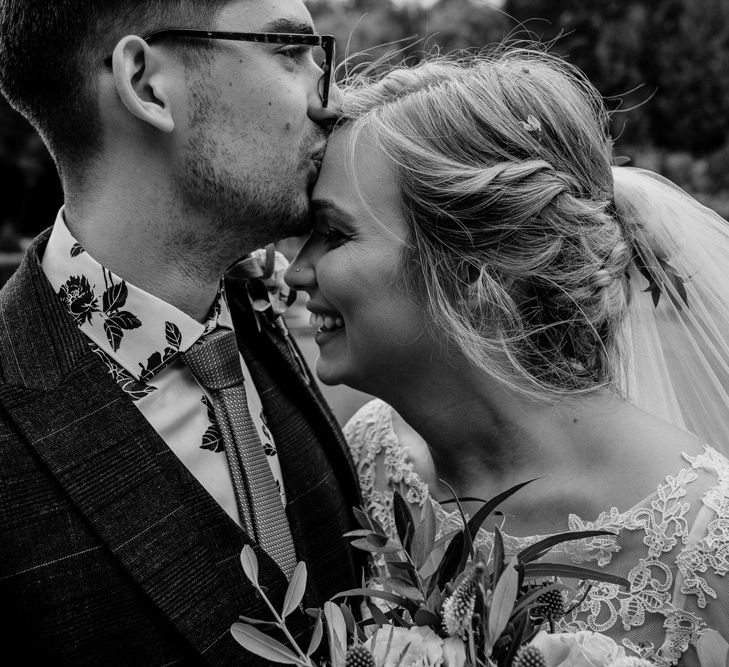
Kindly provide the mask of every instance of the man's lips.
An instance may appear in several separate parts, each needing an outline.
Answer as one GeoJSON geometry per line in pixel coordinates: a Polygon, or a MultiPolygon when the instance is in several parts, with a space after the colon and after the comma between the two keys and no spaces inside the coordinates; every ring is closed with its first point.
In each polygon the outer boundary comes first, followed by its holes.
{"type": "Polygon", "coordinates": [[[317,168],[321,168],[321,164],[324,158],[326,150],[326,144],[323,144],[318,147],[318,149],[313,152],[310,159],[316,164],[317,168]]]}

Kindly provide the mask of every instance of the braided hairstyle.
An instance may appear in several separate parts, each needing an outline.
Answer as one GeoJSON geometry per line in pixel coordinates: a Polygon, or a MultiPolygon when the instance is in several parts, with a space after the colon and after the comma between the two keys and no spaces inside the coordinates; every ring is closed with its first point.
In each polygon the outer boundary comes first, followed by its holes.
{"type": "Polygon", "coordinates": [[[355,143],[362,134],[385,156],[395,173],[409,237],[401,263],[406,283],[422,304],[433,327],[442,339],[458,346],[472,362],[513,390],[541,399],[618,386],[620,364],[618,338],[628,299],[627,269],[632,253],[619,220],[612,213],[611,143],[606,129],[608,117],[599,95],[579,71],[558,58],[538,50],[502,46],[493,53],[429,60],[415,67],[398,67],[374,81],[359,75],[344,87],[343,118],[350,130],[348,167],[352,170],[355,143]]]}

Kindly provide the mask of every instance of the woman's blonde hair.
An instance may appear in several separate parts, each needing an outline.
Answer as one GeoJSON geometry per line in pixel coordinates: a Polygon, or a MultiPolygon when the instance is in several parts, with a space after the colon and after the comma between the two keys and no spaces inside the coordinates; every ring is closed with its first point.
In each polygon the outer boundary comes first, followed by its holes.
{"type": "Polygon", "coordinates": [[[608,117],[599,94],[578,70],[542,50],[502,47],[492,53],[432,59],[414,67],[399,67],[375,78],[358,76],[343,86],[343,120],[351,132],[350,155],[362,134],[386,157],[395,173],[409,236],[401,265],[409,288],[421,299],[435,330],[457,345],[473,363],[512,389],[542,400],[618,384],[618,329],[628,304],[627,267],[632,255],[619,221],[612,214],[611,143],[607,131],[608,117]]]}

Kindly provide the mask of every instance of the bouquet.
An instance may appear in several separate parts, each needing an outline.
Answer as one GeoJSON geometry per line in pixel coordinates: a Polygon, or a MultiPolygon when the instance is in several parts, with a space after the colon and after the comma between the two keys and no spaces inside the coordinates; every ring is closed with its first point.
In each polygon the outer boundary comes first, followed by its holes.
{"type": "Polygon", "coordinates": [[[481,525],[505,500],[528,482],[511,488],[483,504],[469,520],[454,496],[463,520],[462,528],[436,540],[437,528],[433,507],[426,501],[417,521],[404,498],[395,491],[394,508],[397,538],[390,538],[379,523],[360,509],[354,509],[360,528],[347,534],[355,548],[371,552],[382,565],[377,575],[364,587],[340,592],[320,609],[306,610],[316,621],[307,647],[300,647],[286,627],[286,617],[300,606],[306,586],[306,565],[301,561],[295,569],[281,610],[275,609],[258,582],[256,556],[249,546],[240,554],[244,572],[271,610],[275,626],[289,644],[285,644],[258,629],[272,622],[243,617],[230,628],[235,639],[246,649],[274,663],[313,667],[319,663],[336,667],[467,667],[554,667],[558,665],[612,667],[648,665],[647,661],[627,656],[612,640],[595,632],[555,633],[555,622],[582,602],[590,586],[569,587],[564,579],[628,586],[627,580],[611,574],[571,565],[541,561],[557,543],[613,534],[605,531],[568,532],[549,536],[507,559],[501,533],[496,527],[490,554],[474,547],[474,539],[481,525]],[[330,661],[317,663],[313,657],[327,634],[330,661]],[[364,600],[356,607],[350,606],[350,600],[364,600]]]}

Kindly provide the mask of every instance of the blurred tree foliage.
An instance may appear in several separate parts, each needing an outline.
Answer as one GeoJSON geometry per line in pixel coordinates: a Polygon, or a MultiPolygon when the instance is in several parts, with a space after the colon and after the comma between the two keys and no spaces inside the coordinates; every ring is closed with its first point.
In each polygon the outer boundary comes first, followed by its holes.
{"type": "MultiPolygon", "coordinates": [[[[395,50],[391,60],[417,61],[424,52],[479,48],[509,37],[519,39],[531,37],[553,44],[551,48],[582,69],[604,96],[613,114],[613,135],[619,138],[618,149],[634,158],[634,162],[661,171],[687,188],[719,199],[707,201],[729,217],[729,0],[500,0],[438,0],[427,9],[416,3],[394,4],[385,0],[307,0],[320,31],[337,35],[340,59],[349,54],[346,70],[395,50]]],[[[4,174],[21,173],[24,187],[3,188],[7,197],[23,198],[21,204],[3,202],[0,239],[9,224],[25,235],[37,232],[39,224],[50,224],[61,197],[50,160],[30,127],[0,100],[0,165],[4,174]],[[43,203],[49,211],[37,209],[43,203]]],[[[13,182],[14,176],[5,176],[4,183],[13,182]]]]}
{"type": "MultiPolygon", "coordinates": [[[[615,111],[613,133],[627,145],[644,145],[702,155],[716,151],[729,140],[729,0],[516,0],[505,0],[502,5],[477,0],[440,0],[428,9],[410,4],[399,7],[381,0],[314,0],[309,3],[320,30],[334,33],[351,54],[369,50],[367,56],[379,56],[393,46],[371,47],[401,41],[403,57],[416,58],[423,52],[439,48],[445,52],[488,45],[506,38],[532,38],[552,44],[551,49],[582,69],[605,97],[609,108],[615,111]]],[[[353,64],[362,61],[363,56],[352,58],[353,64]]]]}

